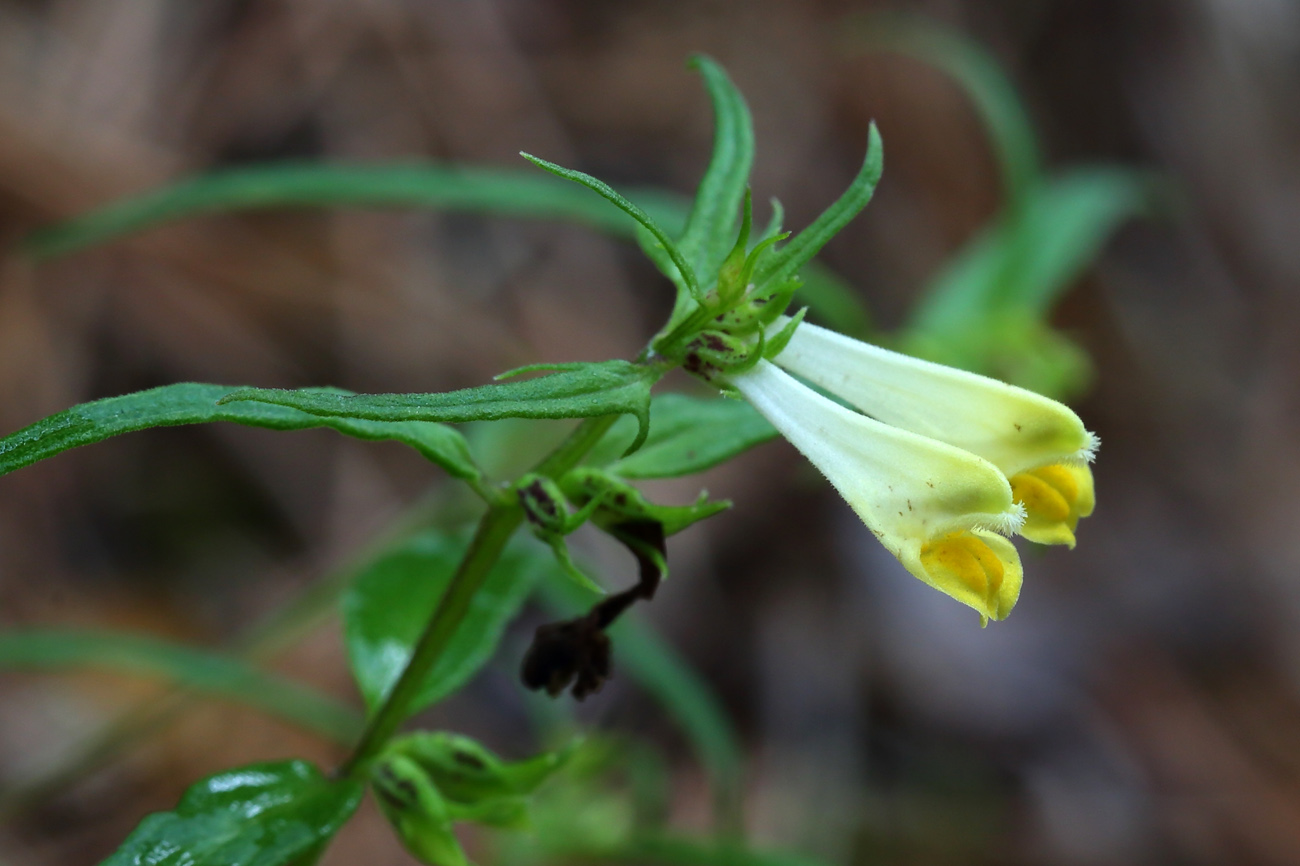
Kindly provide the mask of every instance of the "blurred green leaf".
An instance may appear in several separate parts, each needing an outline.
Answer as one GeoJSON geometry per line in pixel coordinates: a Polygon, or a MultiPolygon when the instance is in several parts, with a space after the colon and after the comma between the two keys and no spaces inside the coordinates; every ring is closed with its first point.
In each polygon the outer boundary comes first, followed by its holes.
{"type": "Polygon", "coordinates": [[[678,243],[681,252],[697,273],[709,281],[715,275],[735,240],[739,209],[744,198],[754,154],[754,138],[750,114],[744,99],[722,68],[709,57],[698,55],[692,59],[692,65],[700,72],[712,102],[715,118],[714,145],[710,163],[697,191],[691,211],[678,243]]]}
{"type": "Polygon", "coordinates": [[[650,412],[650,431],[641,449],[625,458],[619,458],[635,435],[636,429],[631,419],[621,419],[589,459],[592,465],[606,465],[612,473],[628,478],[659,478],[683,476],[705,471],[753,447],[778,437],[776,430],[745,401],[720,398],[701,398],[667,391],[653,397],[650,412]]]}
{"type": "MultiPolygon", "coordinates": [[[[699,840],[663,833],[635,835],[626,842],[618,846],[584,852],[587,857],[613,863],[660,864],[667,866],[826,866],[824,862],[803,855],[751,848],[741,843],[723,840],[699,840]]],[[[574,850],[571,854],[582,854],[574,850]]]]}
{"type": "Polygon", "coordinates": [[[758,267],[753,280],[758,285],[768,284],[775,286],[795,276],[799,270],[815,256],[828,241],[842,230],[870,201],[883,171],[883,147],[880,135],[874,123],[870,127],[867,152],[862,167],[845,192],[810,225],[765,259],[758,267]]]}
{"type": "Polygon", "coordinates": [[[1015,202],[1039,181],[1041,160],[1035,131],[1016,90],[996,59],[978,42],[965,35],[922,17],[897,13],[878,13],[859,20],[851,32],[852,43],[869,49],[895,51],[911,56],[937,67],[956,79],[972,100],[990,135],[1001,171],[1008,201],[1015,202]]]}
{"type": "Polygon", "coordinates": [[[297,760],[251,765],[218,773],[188,788],[174,811],[149,815],[102,866],[274,866],[313,863],[333,836],[351,816],[362,798],[363,785],[349,780],[327,781],[313,765],[297,760]]]}
{"type": "Polygon", "coordinates": [[[1087,352],[1066,335],[1054,329],[1042,320],[1028,315],[1012,313],[994,313],[971,321],[969,328],[939,338],[924,334],[913,335],[899,347],[911,355],[995,378],[1058,400],[1068,400],[1083,392],[1091,381],[1093,369],[1087,352]]]}
{"type": "Polygon", "coordinates": [[[341,743],[351,743],[361,731],[361,718],[357,712],[315,690],[249,666],[246,662],[212,651],[197,649],[142,635],[66,629],[39,629],[0,631],[0,669],[53,671],[91,669],[167,679],[173,683],[227,700],[247,704],[341,743]]]}
{"type": "MultiPolygon", "coordinates": [[[[218,171],[181,180],[168,186],[116,202],[77,218],[36,232],[26,240],[26,249],[37,258],[56,257],[166,223],[205,214],[274,208],[357,207],[424,208],[498,216],[575,222],[617,237],[637,239],[639,224],[617,207],[562,179],[521,170],[427,164],[422,165],[372,166],[284,163],[218,171]]],[[[843,284],[824,269],[813,266],[807,270],[806,300],[822,323],[853,335],[866,319],[861,302],[843,290],[843,284]]],[[[669,236],[681,233],[689,213],[689,202],[679,194],[643,188],[629,192],[628,198],[669,236]]]]}
{"type": "Polygon", "coordinates": [[[508,381],[443,393],[351,395],[313,389],[293,390],[243,388],[222,398],[226,405],[247,401],[290,407],[320,417],[394,422],[401,421],[459,422],[517,417],[540,419],[582,418],[625,413],[637,417],[643,438],[649,426],[650,387],[658,373],[651,368],[617,360],[557,366],[558,372],[525,381],[508,381]]]}
{"type": "MultiPolygon", "coordinates": [[[[439,424],[412,421],[380,422],[339,417],[326,417],[263,403],[218,404],[220,400],[238,390],[229,386],[183,383],[77,405],[0,439],[0,476],[69,449],[148,428],[224,421],[282,431],[324,427],[365,440],[393,440],[409,445],[454,476],[470,480],[480,475],[459,432],[439,424]]],[[[311,393],[328,394],[337,399],[343,392],[320,390],[311,393]]]]}
{"type": "MultiPolygon", "coordinates": [[[[414,647],[465,553],[466,540],[429,530],[384,553],[363,570],[343,600],[347,646],[353,674],[370,710],[375,709],[402,673],[414,647]]],[[[442,699],[461,687],[491,658],[506,627],[531,592],[542,564],[549,564],[549,558],[510,548],[490,573],[412,705],[412,712],[442,699]]]]}
{"type": "MultiPolygon", "coordinates": [[[[160,189],[113,203],[73,220],[34,233],[27,241],[27,249],[39,259],[58,256],[171,221],[217,212],[294,207],[338,207],[343,206],[429,208],[513,217],[567,220],[626,237],[632,237],[636,223],[625,214],[568,183],[527,170],[501,169],[451,165],[343,165],[283,163],[218,171],[185,179],[160,189]]],[[[642,210],[673,234],[684,225],[688,203],[680,196],[651,189],[630,193],[642,210]]]]}
{"type": "Polygon", "coordinates": [[[916,307],[906,333],[939,336],[971,327],[971,322],[993,312],[1021,312],[1036,316],[1045,315],[1061,294],[1078,277],[1121,223],[1144,210],[1151,199],[1151,179],[1147,174],[1116,168],[1081,168],[1045,182],[1028,194],[1022,208],[973,239],[935,280],[916,307]]]}

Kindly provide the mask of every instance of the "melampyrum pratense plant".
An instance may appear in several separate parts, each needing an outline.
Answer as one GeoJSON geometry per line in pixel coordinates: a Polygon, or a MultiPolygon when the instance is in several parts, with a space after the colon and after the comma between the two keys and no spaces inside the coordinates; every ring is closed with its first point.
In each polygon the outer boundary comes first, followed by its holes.
{"type": "MultiPolygon", "coordinates": [[[[754,140],[748,108],[719,65],[703,57],[694,61],[713,102],[717,129],[712,157],[682,228],[669,229],[597,178],[525,154],[536,166],[598,194],[633,220],[642,248],[677,291],[670,317],[633,359],[531,366],[503,373],[491,384],[446,393],[361,395],[327,388],[287,390],[180,384],[77,406],[0,440],[0,470],[10,471],[76,446],[153,426],[228,420],[282,431],[324,426],[361,439],[403,441],[444,469],[483,502],[476,528],[466,536],[427,528],[407,535],[366,567],[343,599],[350,662],[368,711],[360,730],[346,709],[242,667],[209,668],[209,685],[354,742],[349,759],[328,775],[303,760],[261,764],[224,771],[192,786],[173,811],[147,816],[106,864],[301,864],[314,862],[369,789],[404,844],[421,862],[449,866],[468,862],[453,828],[459,823],[519,829],[574,807],[560,779],[531,796],[558,768],[590,762],[591,748],[570,743],[523,760],[507,761],[461,733],[399,730],[409,716],[450,694],[487,661],[542,570],[558,573],[573,586],[546,592],[588,600],[577,613],[540,627],[517,665],[526,688],[581,699],[601,689],[623,638],[609,631],[632,605],[653,600],[668,572],[666,538],[729,507],[703,494],[689,506],[662,505],[649,500],[633,481],[696,474],[781,434],[818,468],[905,571],[974,610],[983,624],[1010,615],[1022,589],[1023,567],[1010,535],[1041,544],[1074,545],[1078,521],[1094,509],[1091,462],[1098,441],[1065,405],[1016,386],[897,353],[805,322],[796,300],[808,262],[870,201],[883,167],[881,138],[872,126],[862,168],[842,196],[806,228],[786,231],[779,206],[760,225],[748,190],[754,140]],[[490,478],[464,434],[447,424],[504,419],[579,420],[565,439],[526,473],[506,481],[490,478]],[[566,537],[588,524],[624,545],[640,566],[634,587],[608,595],[568,554],[566,537]],[[713,399],[651,393],[664,375],[680,367],[717,392],[713,399]]],[[[135,649],[160,665],[186,666],[188,657],[159,653],[146,642],[135,649]]]]}

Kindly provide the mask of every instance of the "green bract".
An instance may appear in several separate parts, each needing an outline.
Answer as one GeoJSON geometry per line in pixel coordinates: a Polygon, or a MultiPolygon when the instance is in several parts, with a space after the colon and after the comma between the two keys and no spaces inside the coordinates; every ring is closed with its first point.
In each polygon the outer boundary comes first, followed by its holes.
{"type": "Polygon", "coordinates": [[[371,778],[379,804],[412,856],[431,866],[458,866],[467,862],[452,829],[455,822],[466,821],[504,829],[521,829],[528,826],[528,796],[565,762],[572,749],[542,754],[520,762],[506,762],[471,738],[446,732],[422,732],[394,739],[371,770],[371,778]]]}

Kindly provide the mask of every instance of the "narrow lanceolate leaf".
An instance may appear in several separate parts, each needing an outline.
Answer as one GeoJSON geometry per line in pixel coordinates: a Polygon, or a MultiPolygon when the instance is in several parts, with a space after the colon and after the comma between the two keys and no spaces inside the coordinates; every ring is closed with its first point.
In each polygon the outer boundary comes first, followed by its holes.
{"type": "MultiPolygon", "coordinates": [[[[209,213],[280,208],[359,207],[406,207],[576,222],[617,235],[631,237],[636,223],[623,212],[561,180],[525,170],[438,164],[398,165],[355,165],[283,163],[224,170],[181,180],[168,186],[116,202],[75,219],[37,232],[26,241],[27,250],[40,259],[63,255],[160,224],[209,213]]],[[[640,190],[629,194],[642,211],[674,235],[684,223],[688,205],[677,195],[656,190],[640,190]]]]}
{"type": "MultiPolygon", "coordinates": [[[[224,421],[282,431],[324,427],[365,440],[394,440],[410,446],[457,477],[468,479],[480,476],[463,438],[457,431],[439,424],[416,422],[387,423],[339,417],[324,417],[288,408],[259,403],[218,404],[237,389],[228,386],[193,383],[182,383],[82,404],[50,416],[0,440],[0,476],[72,448],[98,442],[113,436],[155,427],[224,421]]],[[[340,392],[315,391],[325,393],[338,397],[340,392]]]]}
{"type": "MultiPolygon", "coordinates": [[[[451,578],[465,551],[465,539],[430,531],[415,537],[379,558],[364,570],[344,599],[346,641],[353,674],[369,708],[374,709],[399,677],[433,611],[450,584],[451,578]]],[[[540,569],[549,564],[549,554],[543,555],[509,549],[489,575],[412,706],[412,712],[442,699],[464,685],[492,656],[506,627],[531,591],[540,569]]]]}
{"type": "Polygon", "coordinates": [[[699,275],[715,274],[735,239],[738,211],[744,198],[754,154],[754,138],[750,114],[743,97],[720,66],[709,57],[698,55],[691,62],[702,76],[712,102],[715,116],[714,146],[710,164],[698,189],[686,227],[678,241],[682,254],[699,275]]]}
{"type": "Polygon", "coordinates": [[[409,421],[465,422],[516,417],[542,419],[582,418],[627,413],[639,419],[642,434],[632,445],[637,448],[647,429],[651,386],[658,374],[650,368],[618,360],[569,365],[557,372],[526,381],[509,381],[443,393],[352,395],[318,390],[241,389],[222,398],[226,406],[251,401],[288,407],[320,417],[392,422],[409,421]]]}
{"type": "Polygon", "coordinates": [[[869,203],[883,171],[883,146],[877,127],[872,123],[869,134],[868,149],[861,169],[846,191],[810,225],[773,254],[763,261],[755,275],[755,283],[777,285],[792,277],[821,250],[824,245],[833,237],[869,203]]]}
{"type": "MultiPolygon", "coordinates": [[[[585,225],[613,236],[633,239],[647,230],[620,208],[560,178],[522,171],[472,166],[429,164],[392,166],[282,163],[218,171],[181,180],[176,183],[107,205],[83,216],[36,232],[25,243],[26,251],[38,258],[56,257],[171,222],[206,214],[278,208],[396,207],[477,213],[489,216],[561,220],[585,225]]],[[[804,299],[820,322],[855,337],[864,331],[865,317],[852,304],[831,273],[813,267],[807,271],[804,299]],[[826,292],[814,281],[826,282],[826,292]]],[[[689,203],[680,195],[657,189],[629,191],[628,198],[671,238],[683,231],[689,212],[689,203]]],[[[680,279],[676,266],[656,238],[651,249],[663,259],[656,262],[665,273],[680,279]]]]}
{"type": "Polygon", "coordinates": [[[360,732],[362,720],[356,711],[312,689],[253,668],[239,659],[142,635],[74,630],[43,629],[0,632],[0,669],[33,671],[100,670],[162,679],[222,699],[242,703],[287,720],[341,743],[351,743],[360,732]]]}
{"type": "Polygon", "coordinates": [[[102,866],[285,866],[312,863],[356,809],[365,790],[360,783],[348,780],[329,781],[310,763],[294,760],[274,763],[256,764],[220,772],[188,788],[174,810],[148,816],[102,866]]]}
{"type": "Polygon", "coordinates": [[[587,187],[618,207],[634,219],[660,243],[676,266],[690,293],[697,301],[703,299],[694,271],[671,238],[645,211],[625,198],[602,181],[582,172],[566,168],[522,152],[523,157],[544,170],[587,187]]]}
{"type": "MultiPolygon", "coordinates": [[[[608,463],[608,471],[626,478],[661,478],[688,475],[704,471],[779,435],[773,427],[745,401],[720,398],[700,398],[674,393],[656,395],[651,406],[651,428],[645,444],[634,454],[608,463]]],[[[616,446],[630,441],[635,432],[632,425],[620,423],[607,438],[616,446]]],[[[617,456],[606,449],[605,457],[617,456]]]]}

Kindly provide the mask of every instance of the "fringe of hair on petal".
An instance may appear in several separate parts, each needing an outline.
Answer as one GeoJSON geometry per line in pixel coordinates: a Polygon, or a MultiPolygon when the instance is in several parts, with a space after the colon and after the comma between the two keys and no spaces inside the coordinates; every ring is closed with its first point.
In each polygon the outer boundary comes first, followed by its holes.
{"type": "Polygon", "coordinates": [[[1084,446],[1079,449],[1076,453],[1065,458],[1061,462],[1068,465],[1085,466],[1093,462],[1100,445],[1100,438],[1092,432],[1087,432],[1088,439],[1084,446]]]}
{"type": "Polygon", "coordinates": [[[1008,510],[997,514],[981,515],[972,522],[972,528],[991,531],[1006,536],[1016,535],[1023,526],[1027,518],[1027,512],[1024,506],[1017,502],[1008,510]]]}

